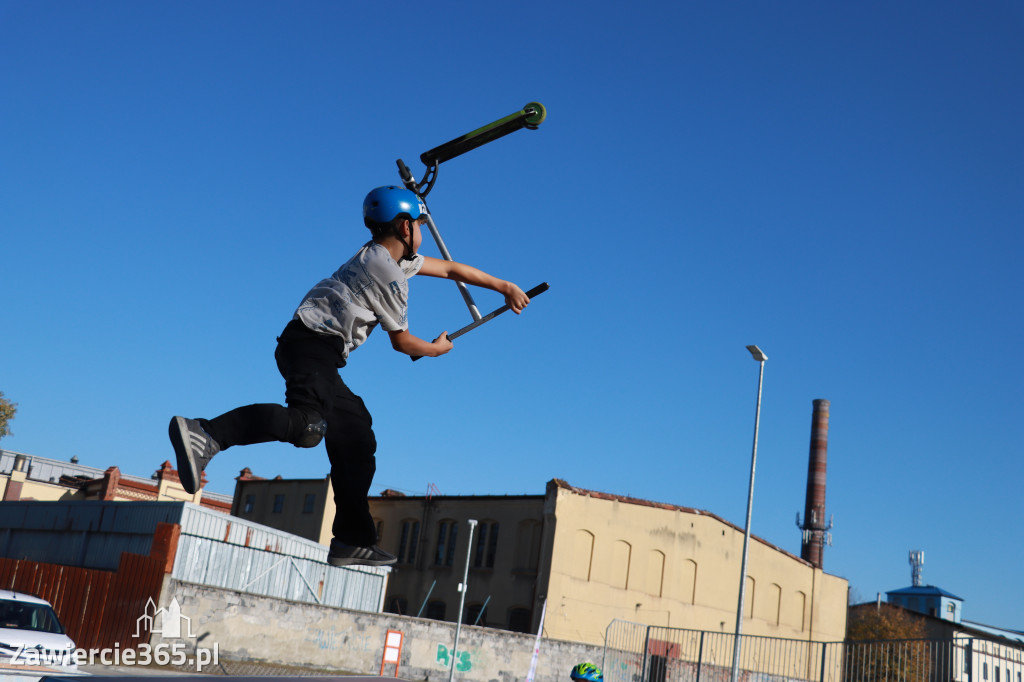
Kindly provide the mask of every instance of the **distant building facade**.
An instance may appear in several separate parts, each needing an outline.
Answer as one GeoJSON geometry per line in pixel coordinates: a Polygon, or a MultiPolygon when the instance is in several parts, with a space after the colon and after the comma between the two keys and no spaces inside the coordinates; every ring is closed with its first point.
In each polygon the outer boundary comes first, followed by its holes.
{"type": "Polygon", "coordinates": [[[961,623],[963,599],[940,588],[928,585],[916,585],[897,590],[886,592],[888,603],[896,605],[908,610],[957,623],[961,623]]]}
{"type": "Polygon", "coordinates": [[[63,501],[86,500],[121,501],[183,501],[192,502],[212,510],[227,514],[231,511],[231,496],[207,493],[201,489],[193,495],[186,493],[180,483],[177,472],[167,460],[150,478],[122,474],[116,466],[104,470],[79,464],[75,461],[64,462],[47,458],[4,450],[0,450],[0,501],[63,501]]]}
{"type": "Polygon", "coordinates": [[[938,604],[947,603],[929,592],[928,599],[937,599],[934,606],[923,607],[925,601],[918,601],[918,608],[910,608],[898,603],[907,599],[907,594],[897,595],[895,601],[892,595],[906,590],[889,591],[889,601],[858,604],[850,607],[850,619],[855,619],[866,611],[885,610],[899,610],[921,624],[925,639],[918,641],[933,643],[928,655],[928,666],[922,666],[922,670],[931,669],[927,679],[932,682],[1024,682],[1024,632],[958,619],[954,621],[949,610],[944,611],[938,604]],[[945,613],[946,618],[930,612],[945,613]]]}
{"type": "Polygon", "coordinates": [[[330,543],[335,512],[333,501],[333,490],[329,476],[319,479],[266,479],[254,476],[249,468],[244,468],[236,479],[236,487],[231,506],[231,515],[282,530],[326,545],[330,543]]]}
{"type": "MultiPolygon", "coordinates": [[[[545,636],[600,645],[612,619],[691,629],[731,632],[735,626],[743,530],[709,512],[576,488],[556,478],[548,483],[544,495],[506,496],[407,496],[390,491],[369,500],[382,546],[400,558],[389,579],[385,611],[455,621],[460,599],[458,588],[469,556],[468,588],[463,622],[536,633],[546,599],[545,636]],[[471,548],[467,545],[470,519],[477,520],[471,548]]],[[[745,604],[744,633],[813,641],[840,641],[845,636],[848,582],[814,567],[811,563],[756,537],[750,546],[745,604]]],[[[233,514],[324,543],[329,541],[334,504],[329,480],[258,480],[244,470],[237,483],[233,514]]]]}

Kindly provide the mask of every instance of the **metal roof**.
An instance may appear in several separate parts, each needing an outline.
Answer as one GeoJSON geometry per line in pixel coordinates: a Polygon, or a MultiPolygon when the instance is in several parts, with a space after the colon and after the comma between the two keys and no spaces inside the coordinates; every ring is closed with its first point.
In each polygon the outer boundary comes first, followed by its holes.
{"type": "Polygon", "coordinates": [[[886,595],[932,596],[940,596],[963,601],[963,599],[938,587],[930,586],[913,586],[886,592],[886,595]]]}

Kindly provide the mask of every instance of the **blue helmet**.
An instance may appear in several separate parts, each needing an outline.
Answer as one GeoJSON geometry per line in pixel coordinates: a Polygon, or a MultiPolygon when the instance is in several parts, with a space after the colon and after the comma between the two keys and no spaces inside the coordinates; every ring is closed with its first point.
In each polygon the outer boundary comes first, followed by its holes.
{"type": "Polygon", "coordinates": [[[601,669],[591,663],[578,663],[571,671],[570,676],[572,680],[579,680],[585,682],[603,682],[603,674],[601,669]]]}
{"type": "Polygon", "coordinates": [[[369,192],[364,201],[363,208],[364,224],[370,228],[378,227],[391,223],[396,217],[403,216],[411,220],[416,220],[427,213],[426,207],[415,193],[408,189],[392,185],[376,188],[369,192]]]}

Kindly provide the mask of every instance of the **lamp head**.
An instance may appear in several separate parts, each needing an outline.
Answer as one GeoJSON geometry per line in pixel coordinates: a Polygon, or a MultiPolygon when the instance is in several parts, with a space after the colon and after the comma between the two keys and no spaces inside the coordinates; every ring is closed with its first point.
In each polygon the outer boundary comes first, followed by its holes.
{"type": "Polygon", "coordinates": [[[767,358],[763,351],[756,345],[749,345],[745,347],[751,354],[754,359],[759,362],[764,362],[767,358]]]}

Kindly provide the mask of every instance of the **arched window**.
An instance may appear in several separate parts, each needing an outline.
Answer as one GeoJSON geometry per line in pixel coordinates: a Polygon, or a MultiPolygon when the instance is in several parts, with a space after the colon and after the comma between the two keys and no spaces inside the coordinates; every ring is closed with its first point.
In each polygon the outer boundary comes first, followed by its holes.
{"type": "Polygon", "coordinates": [[[514,607],[509,609],[508,629],[514,632],[529,633],[531,628],[531,610],[521,607],[514,607]]]}
{"type": "Polygon", "coordinates": [[[475,541],[476,545],[473,561],[474,568],[493,568],[494,566],[498,540],[499,524],[495,521],[482,521],[478,527],[478,533],[475,541]]]}
{"type": "Polygon", "coordinates": [[[623,589],[628,589],[629,585],[629,572],[630,568],[632,547],[629,543],[623,540],[618,540],[613,544],[610,566],[610,584],[615,587],[623,589]]]}
{"type": "Polygon", "coordinates": [[[580,529],[575,532],[573,544],[573,551],[571,557],[572,564],[570,570],[570,575],[577,578],[588,581],[591,579],[591,571],[594,543],[594,535],[586,530],[580,529]]]}
{"type": "Polygon", "coordinates": [[[457,539],[458,525],[456,521],[450,519],[439,522],[438,527],[438,532],[436,549],[434,563],[437,566],[452,566],[454,561],[455,547],[457,539]]]}
{"type": "Polygon", "coordinates": [[[446,610],[446,602],[439,600],[434,600],[427,603],[426,616],[427,618],[435,620],[445,620],[446,610]]]}
{"type": "Polygon", "coordinates": [[[781,587],[777,584],[773,583],[768,586],[766,595],[763,606],[763,619],[775,625],[780,625],[781,605],[781,587]]]}
{"type": "Polygon", "coordinates": [[[487,610],[483,603],[475,603],[467,606],[464,622],[469,625],[476,625],[485,627],[487,624],[487,610]]]}
{"type": "Polygon", "coordinates": [[[665,559],[665,554],[658,550],[651,550],[648,554],[648,558],[646,590],[649,594],[659,597],[663,594],[665,559]]]}
{"type": "Polygon", "coordinates": [[[420,522],[413,519],[406,519],[402,521],[400,540],[397,555],[397,563],[402,564],[411,564],[415,563],[419,540],[420,522]]]}
{"type": "Polygon", "coordinates": [[[683,562],[681,569],[681,592],[680,596],[684,603],[696,604],[696,595],[697,573],[698,566],[695,561],[688,559],[683,562]]]}
{"type": "Polygon", "coordinates": [[[534,519],[527,519],[522,521],[517,525],[516,536],[515,571],[522,573],[537,573],[540,559],[542,527],[541,523],[534,519]]]}

